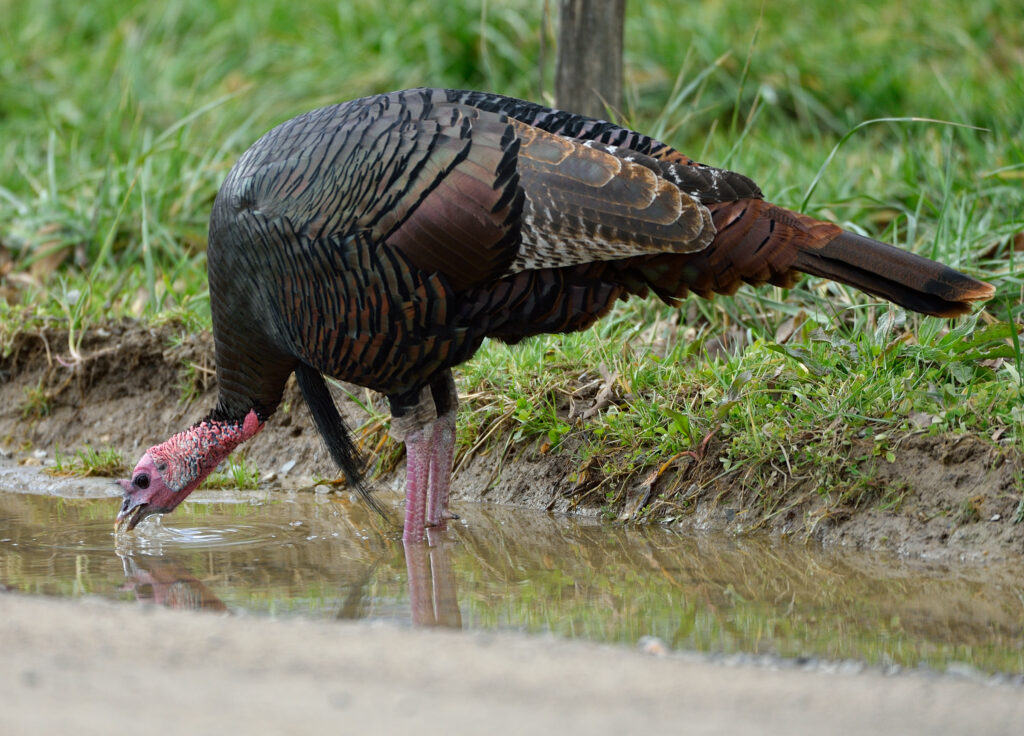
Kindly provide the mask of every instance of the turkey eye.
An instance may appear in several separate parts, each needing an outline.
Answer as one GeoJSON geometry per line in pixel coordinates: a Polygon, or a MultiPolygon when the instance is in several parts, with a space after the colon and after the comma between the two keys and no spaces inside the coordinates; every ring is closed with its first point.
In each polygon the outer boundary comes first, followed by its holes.
{"type": "Polygon", "coordinates": [[[150,483],[150,479],[148,475],[144,473],[140,473],[133,481],[134,485],[141,489],[145,489],[149,487],[150,483]]]}

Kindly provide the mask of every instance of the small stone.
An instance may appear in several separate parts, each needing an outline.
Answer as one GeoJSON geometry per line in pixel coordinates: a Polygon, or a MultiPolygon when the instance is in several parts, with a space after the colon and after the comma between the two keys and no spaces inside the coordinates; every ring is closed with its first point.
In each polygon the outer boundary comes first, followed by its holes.
{"type": "Polygon", "coordinates": [[[638,647],[642,653],[659,657],[663,657],[669,655],[669,649],[666,643],[658,637],[648,635],[640,638],[638,642],[638,647]]]}
{"type": "Polygon", "coordinates": [[[46,450],[42,449],[38,449],[33,452],[33,457],[40,460],[44,459],[47,455],[46,450]]]}
{"type": "Polygon", "coordinates": [[[947,663],[946,674],[951,676],[980,681],[984,679],[984,675],[980,670],[965,662],[953,662],[947,663]]]}
{"type": "Polygon", "coordinates": [[[838,670],[840,674],[851,675],[859,674],[865,670],[865,665],[861,662],[854,660],[844,660],[840,665],[838,670]]]}
{"type": "Polygon", "coordinates": [[[280,468],[279,473],[283,476],[287,475],[292,469],[296,466],[297,462],[294,458],[284,463],[280,468]]]}
{"type": "Polygon", "coordinates": [[[315,494],[327,494],[331,492],[331,489],[327,486],[323,484],[317,484],[314,489],[315,494]]]}
{"type": "Polygon", "coordinates": [[[995,522],[1000,520],[1002,515],[997,513],[993,515],[990,519],[990,521],[995,522]]]}

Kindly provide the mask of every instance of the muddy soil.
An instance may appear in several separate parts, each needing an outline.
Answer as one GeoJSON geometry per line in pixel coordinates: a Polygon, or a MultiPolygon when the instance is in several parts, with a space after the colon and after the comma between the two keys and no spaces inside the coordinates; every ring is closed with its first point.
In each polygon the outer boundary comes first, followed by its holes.
{"type": "MultiPolygon", "coordinates": [[[[907,556],[940,560],[986,561],[1024,557],[1024,526],[1013,523],[1021,502],[1023,458],[982,437],[919,435],[896,446],[894,463],[871,457],[871,448],[854,446],[852,456],[864,458],[887,504],[849,509],[823,500],[822,493],[780,473],[778,483],[790,494],[770,517],[755,511],[750,490],[730,484],[730,477],[723,475],[716,444],[712,443],[701,461],[679,469],[673,481],[685,490],[670,503],[652,504],[645,521],[666,521],[692,529],[712,528],[743,533],[757,528],[798,540],[815,539],[823,543],[892,550],[907,556]]],[[[143,451],[204,416],[215,403],[212,340],[209,334],[185,335],[175,324],[153,329],[128,323],[108,325],[85,334],[74,358],[65,331],[49,329],[15,335],[0,362],[0,449],[24,464],[51,462],[56,451],[68,454],[85,446],[117,448],[132,464],[143,451]]],[[[612,508],[603,495],[581,492],[570,446],[558,452],[542,452],[536,442],[513,445],[501,458],[492,453],[460,457],[452,489],[455,498],[625,519],[633,518],[640,507],[659,496],[661,477],[652,484],[641,476],[612,508]]],[[[246,449],[247,458],[259,468],[263,484],[273,487],[312,487],[315,478],[332,478],[336,475],[294,385],[289,385],[282,408],[246,449]]],[[[385,445],[386,426],[339,390],[335,398],[352,427],[364,427],[360,434],[365,448],[385,445]]],[[[399,489],[405,466],[393,451],[394,462],[386,462],[375,484],[399,489]]],[[[354,386],[351,394],[385,412],[383,402],[354,386]]]]}

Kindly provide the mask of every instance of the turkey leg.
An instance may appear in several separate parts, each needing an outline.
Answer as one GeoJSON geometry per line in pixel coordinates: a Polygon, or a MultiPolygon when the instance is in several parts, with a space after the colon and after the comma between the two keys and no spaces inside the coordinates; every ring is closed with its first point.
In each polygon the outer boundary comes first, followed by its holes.
{"type": "Polygon", "coordinates": [[[403,537],[404,541],[422,541],[425,526],[443,526],[448,519],[454,518],[448,511],[448,500],[455,441],[455,410],[451,410],[423,427],[406,436],[407,467],[405,524],[403,537]]]}
{"type": "Polygon", "coordinates": [[[433,424],[429,424],[408,434],[405,439],[407,460],[406,485],[406,503],[403,540],[417,542],[423,540],[425,525],[425,510],[430,478],[431,454],[431,442],[433,434],[433,424]]]}
{"type": "Polygon", "coordinates": [[[443,526],[447,520],[455,517],[448,512],[448,501],[454,453],[456,417],[456,412],[454,409],[437,418],[433,425],[430,446],[430,465],[426,520],[427,526],[443,526]]]}

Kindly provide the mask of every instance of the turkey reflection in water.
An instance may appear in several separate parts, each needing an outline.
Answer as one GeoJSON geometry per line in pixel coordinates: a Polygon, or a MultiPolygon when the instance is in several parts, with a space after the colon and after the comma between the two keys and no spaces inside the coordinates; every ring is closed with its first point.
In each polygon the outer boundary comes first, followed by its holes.
{"type": "Polygon", "coordinates": [[[132,534],[115,537],[109,524],[119,500],[0,492],[0,589],[65,596],[96,595],[183,608],[394,621],[406,624],[544,632],[605,642],[635,643],[645,636],[657,636],[672,648],[716,652],[746,652],[936,667],[965,662],[986,671],[1024,672],[1024,584],[1014,569],[924,566],[881,555],[761,539],[677,534],[658,528],[627,528],[521,510],[462,503],[456,510],[464,517],[431,534],[430,544],[404,547],[397,534],[359,504],[335,495],[259,493],[224,502],[225,493],[206,494],[161,520],[147,521],[132,534]]]}

